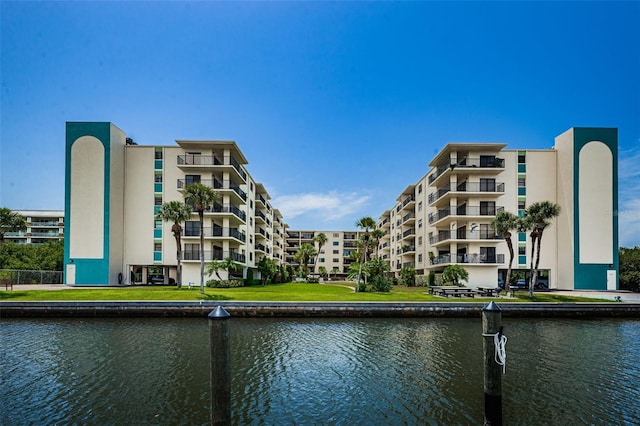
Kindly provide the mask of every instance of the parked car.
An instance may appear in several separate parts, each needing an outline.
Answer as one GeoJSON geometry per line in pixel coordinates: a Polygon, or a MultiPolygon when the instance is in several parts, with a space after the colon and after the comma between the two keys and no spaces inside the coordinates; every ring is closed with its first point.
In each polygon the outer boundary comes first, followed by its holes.
{"type": "Polygon", "coordinates": [[[524,279],[518,279],[515,284],[512,284],[511,287],[512,289],[516,290],[521,290],[528,289],[528,285],[526,280],[524,279]]]}
{"type": "Polygon", "coordinates": [[[539,278],[536,283],[535,288],[537,290],[548,290],[549,288],[548,279],[546,278],[539,278]]]}
{"type": "Polygon", "coordinates": [[[164,284],[164,276],[162,275],[158,275],[154,276],[151,276],[148,281],[148,285],[160,285],[164,284]]]}

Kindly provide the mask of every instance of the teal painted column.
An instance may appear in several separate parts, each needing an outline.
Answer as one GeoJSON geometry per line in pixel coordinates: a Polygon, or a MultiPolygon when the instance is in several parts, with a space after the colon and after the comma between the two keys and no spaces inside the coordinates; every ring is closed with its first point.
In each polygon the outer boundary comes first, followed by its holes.
{"type": "Polygon", "coordinates": [[[618,145],[617,128],[574,128],[573,140],[574,182],[574,232],[575,240],[574,263],[574,288],[589,290],[610,290],[618,288],[619,255],[618,222],[618,145]]]}
{"type": "Polygon", "coordinates": [[[65,174],[65,232],[64,247],[65,283],[77,285],[109,285],[110,201],[111,126],[109,122],[66,122],[65,174]]]}

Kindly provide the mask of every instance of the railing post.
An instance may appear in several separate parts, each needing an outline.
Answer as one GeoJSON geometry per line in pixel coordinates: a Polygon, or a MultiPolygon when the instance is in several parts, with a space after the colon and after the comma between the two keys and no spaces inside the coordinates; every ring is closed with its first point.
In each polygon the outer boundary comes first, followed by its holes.
{"type": "Polygon", "coordinates": [[[501,309],[492,301],[482,309],[483,340],[484,366],[484,425],[497,426],[502,425],[502,389],[501,385],[502,371],[502,367],[496,362],[495,355],[495,343],[494,336],[502,330],[501,309]]]}
{"type": "Polygon", "coordinates": [[[231,424],[231,400],[230,383],[230,349],[229,322],[230,314],[223,308],[219,306],[208,315],[209,330],[210,338],[210,358],[211,362],[210,371],[211,413],[210,424],[213,425],[226,426],[231,424]]]}

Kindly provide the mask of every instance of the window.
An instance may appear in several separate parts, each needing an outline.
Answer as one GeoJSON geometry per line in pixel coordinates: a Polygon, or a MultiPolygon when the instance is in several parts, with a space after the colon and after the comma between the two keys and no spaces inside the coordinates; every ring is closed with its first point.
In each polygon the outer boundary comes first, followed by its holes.
{"type": "Polygon", "coordinates": [[[493,167],[496,162],[496,156],[482,155],[480,157],[480,167],[493,167]]]}
{"type": "Polygon", "coordinates": [[[155,153],[155,159],[163,159],[163,153],[161,149],[160,150],[156,150],[155,153]]]}
{"type": "Polygon", "coordinates": [[[334,246],[338,246],[339,244],[339,242],[337,241],[335,241],[331,244],[334,246]]]}
{"type": "Polygon", "coordinates": [[[422,206],[423,204],[421,200],[418,204],[418,212],[422,211],[422,206]]]}
{"type": "Polygon", "coordinates": [[[419,219],[418,222],[418,228],[421,228],[422,226],[422,221],[423,223],[422,219],[419,219]]]}
{"type": "Polygon", "coordinates": [[[185,224],[184,230],[185,236],[199,236],[199,221],[186,221],[185,224]]]}
{"type": "Polygon", "coordinates": [[[418,193],[422,193],[422,185],[421,183],[418,187],[418,193]]]}
{"type": "Polygon", "coordinates": [[[481,178],[480,181],[480,191],[483,192],[495,192],[496,188],[495,179],[491,178],[481,178]]]}
{"type": "Polygon", "coordinates": [[[518,187],[525,187],[526,185],[526,178],[522,177],[523,178],[518,178],[518,187]]]}
{"type": "Polygon", "coordinates": [[[480,258],[481,263],[496,263],[496,248],[494,247],[480,247],[480,258]]]}
{"type": "Polygon", "coordinates": [[[184,255],[183,255],[185,260],[199,260],[199,244],[195,243],[187,243],[186,242],[184,251],[184,255]]]}
{"type": "Polygon", "coordinates": [[[518,203],[518,208],[519,210],[523,210],[526,209],[526,202],[523,200],[519,200],[518,203]]]}
{"type": "Polygon", "coordinates": [[[252,192],[254,188],[253,183],[254,182],[250,182],[250,189],[252,192]]]}
{"type": "Polygon", "coordinates": [[[339,238],[339,233],[333,233],[333,238],[339,238]]]}
{"type": "Polygon", "coordinates": [[[195,183],[199,183],[201,180],[201,176],[199,175],[185,175],[185,184],[187,185],[195,183]]]}
{"type": "Polygon", "coordinates": [[[421,254],[419,254],[418,257],[418,262],[421,263],[422,263],[423,259],[423,255],[421,254]]]}
{"type": "Polygon", "coordinates": [[[157,229],[162,229],[162,220],[155,220],[154,223],[154,228],[157,229]]]}
{"type": "Polygon", "coordinates": [[[154,251],[159,252],[157,251],[162,251],[162,244],[160,243],[154,243],[154,251]]]}
{"type": "Polygon", "coordinates": [[[161,174],[155,174],[155,182],[158,183],[162,183],[163,181],[163,175],[161,174]]]}
{"type": "Polygon", "coordinates": [[[339,250],[335,249],[333,250],[333,254],[339,254],[339,250]]]}
{"type": "Polygon", "coordinates": [[[480,215],[495,215],[495,202],[493,201],[481,201],[480,204],[480,215]]]}
{"type": "Polygon", "coordinates": [[[253,209],[253,200],[250,200],[250,208],[253,209]]]}
{"type": "Polygon", "coordinates": [[[338,258],[334,258],[332,259],[333,263],[339,263],[340,260],[338,258]]]}
{"type": "Polygon", "coordinates": [[[526,163],[526,155],[523,153],[519,153],[518,158],[518,164],[522,164],[526,163]]]}
{"type": "Polygon", "coordinates": [[[526,255],[526,248],[525,246],[521,246],[519,247],[518,248],[518,254],[521,255],[526,255]]]}
{"type": "Polygon", "coordinates": [[[325,258],[319,258],[318,262],[320,263],[324,263],[325,262],[325,258]]]}
{"type": "Polygon", "coordinates": [[[423,238],[424,237],[420,236],[418,238],[418,246],[421,246],[423,242],[423,238]]]}
{"type": "Polygon", "coordinates": [[[154,197],[154,205],[157,206],[161,206],[162,204],[162,197],[154,197]]]}

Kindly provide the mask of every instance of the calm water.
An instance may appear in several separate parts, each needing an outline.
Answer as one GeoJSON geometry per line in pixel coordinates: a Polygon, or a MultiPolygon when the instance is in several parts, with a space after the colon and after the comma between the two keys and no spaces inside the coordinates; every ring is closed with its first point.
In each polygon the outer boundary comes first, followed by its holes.
{"type": "MultiPolygon", "coordinates": [[[[482,425],[483,411],[481,320],[451,319],[284,320],[231,318],[232,356],[232,416],[235,425],[482,425]]],[[[3,320],[0,324],[0,425],[197,425],[209,423],[209,370],[208,325],[205,319],[44,319],[40,320],[3,320]]],[[[640,420],[640,321],[530,320],[504,319],[507,338],[507,372],[503,379],[503,398],[505,425],[574,424],[638,424],[640,420]]]]}

